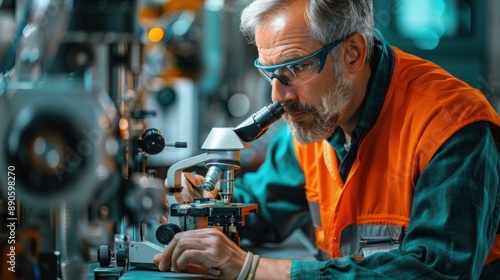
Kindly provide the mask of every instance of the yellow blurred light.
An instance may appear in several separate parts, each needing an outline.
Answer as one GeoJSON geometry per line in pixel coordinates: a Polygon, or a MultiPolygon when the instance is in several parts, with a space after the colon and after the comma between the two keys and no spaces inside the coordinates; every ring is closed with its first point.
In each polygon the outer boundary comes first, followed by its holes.
{"type": "Polygon", "coordinates": [[[164,32],[161,28],[157,27],[153,27],[148,33],[148,39],[152,42],[157,43],[155,42],[160,42],[164,37],[164,32]]]}

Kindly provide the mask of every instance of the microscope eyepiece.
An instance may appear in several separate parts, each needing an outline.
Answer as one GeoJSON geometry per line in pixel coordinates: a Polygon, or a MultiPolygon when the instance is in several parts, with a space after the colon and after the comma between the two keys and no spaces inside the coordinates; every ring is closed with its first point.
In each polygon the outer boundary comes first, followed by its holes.
{"type": "Polygon", "coordinates": [[[238,125],[235,129],[236,134],[245,142],[250,142],[255,140],[265,133],[270,125],[280,119],[284,113],[284,109],[278,101],[267,105],[255,113],[238,125]]]}

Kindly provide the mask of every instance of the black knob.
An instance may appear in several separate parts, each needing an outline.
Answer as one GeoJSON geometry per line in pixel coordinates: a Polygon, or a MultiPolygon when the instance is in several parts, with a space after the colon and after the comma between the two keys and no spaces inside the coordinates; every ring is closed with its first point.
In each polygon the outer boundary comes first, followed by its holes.
{"type": "Polygon", "coordinates": [[[99,264],[100,267],[107,267],[110,265],[111,261],[111,251],[107,245],[101,245],[98,250],[97,253],[97,257],[99,264]]]}
{"type": "Polygon", "coordinates": [[[181,232],[181,228],[177,225],[173,224],[164,224],[157,228],[156,233],[156,237],[158,241],[162,244],[166,245],[167,244],[173,239],[175,234],[179,232],[181,232]]]}
{"type": "Polygon", "coordinates": [[[149,154],[157,154],[161,152],[164,148],[165,146],[165,142],[164,138],[161,133],[158,129],[157,129],[152,128],[147,130],[143,133],[142,138],[140,144],[143,151],[149,154]]]}
{"type": "Polygon", "coordinates": [[[122,244],[119,245],[121,246],[117,249],[116,254],[116,262],[118,267],[124,267],[127,265],[128,257],[128,249],[124,248],[122,244]]]}
{"type": "Polygon", "coordinates": [[[157,92],[156,94],[156,98],[159,104],[164,108],[165,108],[174,103],[176,99],[176,93],[172,88],[166,87],[157,92]]]}

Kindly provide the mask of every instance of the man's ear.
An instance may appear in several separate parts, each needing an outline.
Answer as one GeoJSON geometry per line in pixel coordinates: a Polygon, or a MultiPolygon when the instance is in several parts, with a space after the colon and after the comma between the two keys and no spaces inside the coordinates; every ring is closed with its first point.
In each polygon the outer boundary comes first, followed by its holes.
{"type": "Polygon", "coordinates": [[[360,33],[355,33],[350,36],[344,41],[344,64],[351,74],[358,72],[363,66],[365,64],[367,48],[367,43],[365,37],[360,33]]]}

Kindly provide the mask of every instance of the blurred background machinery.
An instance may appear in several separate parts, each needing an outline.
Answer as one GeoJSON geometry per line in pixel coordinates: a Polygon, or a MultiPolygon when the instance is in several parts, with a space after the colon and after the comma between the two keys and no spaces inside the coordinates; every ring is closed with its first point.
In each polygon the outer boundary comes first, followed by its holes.
{"type": "MultiPolygon", "coordinates": [[[[152,118],[150,124],[174,135],[180,135],[182,141],[196,144],[184,150],[166,150],[150,158],[150,164],[158,166],[166,166],[196,153],[196,149],[204,140],[212,127],[232,127],[244,120],[248,115],[270,102],[270,87],[262,82],[258,74],[251,67],[251,63],[257,54],[255,48],[247,44],[239,31],[239,14],[248,1],[197,0],[199,1],[155,1],[139,14],[148,30],[150,42],[156,42],[145,47],[151,50],[146,56],[148,71],[158,71],[160,78],[150,82],[150,93],[146,104],[157,111],[158,117],[152,118]]],[[[253,144],[251,148],[244,152],[242,159],[244,165],[254,168],[260,163],[270,136],[265,137],[253,144]]]]}
{"type": "Polygon", "coordinates": [[[430,60],[441,66],[451,73],[483,92],[497,111],[500,111],[500,41],[498,34],[500,27],[500,20],[495,16],[500,10],[500,2],[491,0],[483,1],[461,0],[425,0],[421,1],[399,0],[374,0],[376,26],[390,43],[406,51],[430,60]]]}
{"type": "MultiPolygon", "coordinates": [[[[101,244],[124,245],[149,235],[166,211],[164,181],[168,167],[178,161],[200,153],[200,144],[213,126],[231,127],[246,119],[250,113],[270,102],[269,89],[250,66],[255,53],[238,32],[238,14],[245,5],[244,1],[199,1],[74,0],[70,1],[46,0],[37,1],[20,0],[16,1],[0,1],[0,149],[1,187],[0,199],[2,223],[0,238],[2,279],[56,279],[78,279],[92,274],[89,266],[107,255],[104,250],[98,255],[101,244]],[[10,273],[8,260],[14,260],[16,274],[10,273]],[[8,256],[11,246],[15,245],[15,256],[8,256]],[[9,241],[14,234],[15,244],[9,241]]],[[[257,145],[242,158],[242,166],[256,166],[267,145],[257,145]]]]}
{"type": "MultiPolygon", "coordinates": [[[[126,244],[152,226],[142,226],[143,221],[157,220],[157,214],[165,211],[163,181],[169,167],[179,161],[201,153],[201,144],[213,127],[234,127],[270,101],[270,89],[251,65],[257,54],[256,49],[245,42],[239,31],[239,13],[250,0],[0,0],[0,202],[1,226],[0,241],[1,279],[12,279],[12,274],[7,274],[10,230],[8,218],[15,216],[17,279],[78,279],[91,272],[85,264],[95,262],[100,244],[126,244]],[[15,202],[15,214],[10,216],[8,202],[15,202]],[[8,184],[8,171],[15,175],[15,184],[8,184]],[[15,197],[8,195],[9,187],[15,186],[15,197]]],[[[500,112],[500,39],[499,1],[443,0],[410,1],[406,0],[374,1],[376,25],[392,45],[435,62],[484,93],[496,109],[500,112]]],[[[257,168],[262,160],[272,133],[266,133],[242,151],[240,173],[257,168]]],[[[280,125],[273,125],[270,130],[277,130],[280,125]]]]}

